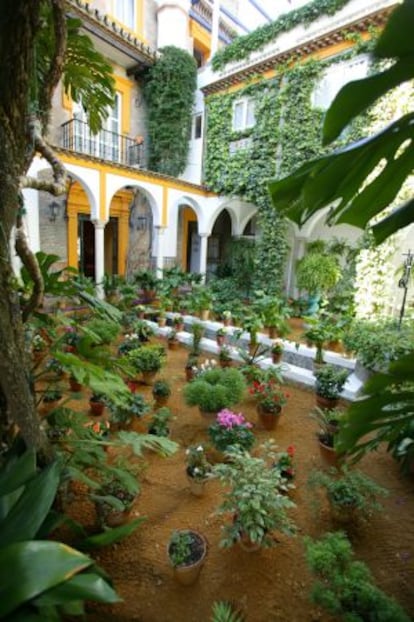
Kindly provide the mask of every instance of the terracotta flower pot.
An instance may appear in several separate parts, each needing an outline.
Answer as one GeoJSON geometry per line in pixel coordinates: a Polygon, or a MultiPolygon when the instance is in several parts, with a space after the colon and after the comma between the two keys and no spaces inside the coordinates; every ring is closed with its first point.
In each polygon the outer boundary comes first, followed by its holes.
{"type": "Polygon", "coordinates": [[[180,342],[177,340],[169,340],[168,343],[168,349],[173,350],[178,350],[180,345],[180,342]]]}
{"type": "Polygon", "coordinates": [[[193,368],[191,367],[185,367],[185,373],[186,379],[187,381],[191,381],[195,376],[195,372],[193,368]]]}
{"type": "MultiPolygon", "coordinates": [[[[194,561],[186,565],[182,565],[173,567],[174,578],[182,585],[193,585],[197,580],[203,565],[204,565],[207,553],[207,541],[203,535],[193,530],[184,530],[192,534],[196,539],[199,551],[199,557],[194,561]]],[[[169,556],[169,546],[167,552],[169,556]]]]}
{"type": "Polygon", "coordinates": [[[127,380],[126,383],[128,387],[132,393],[136,393],[138,389],[139,383],[137,380],[127,380]]]}
{"type": "Polygon", "coordinates": [[[144,384],[149,386],[153,384],[155,376],[156,376],[157,372],[158,371],[143,371],[142,374],[144,384]]]}
{"type": "Polygon", "coordinates": [[[90,411],[91,415],[97,416],[101,416],[103,413],[105,406],[106,405],[102,402],[89,400],[90,411]]]}
{"type": "Polygon", "coordinates": [[[69,378],[69,386],[71,391],[74,392],[80,392],[82,389],[82,385],[78,382],[77,382],[75,378],[69,378]]]}
{"type": "Polygon", "coordinates": [[[221,368],[225,368],[233,366],[232,365],[232,361],[230,360],[219,360],[219,364],[221,368]]]}
{"type": "Polygon", "coordinates": [[[248,535],[243,532],[240,533],[240,538],[238,542],[239,545],[244,551],[249,552],[255,552],[261,549],[261,544],[258,542],[252,542],[248,535]]]}
{"type": "Polygon", "coordinates": [[[272,353],[272,361],[274,364],[278,364],[280,363],[282,359],[282,354],[284,353],[272,353]]]}
{"type": "Polygon", "coordinates": [[[167,402],[168,404],[169,397],[167,396],[154,396],[155,405],[157,408],[160,407],[166,406],[167,402]]]}
{"type": "Polygon", "coordinates": [[[256,408],[261,426],[266,430],[272,430],[276,428],[279,422],[281,414],[282,408],[280,405],[278,412],[270,412],[265,410],[262,404],[258,403],[256,408]]]}
{"type": "Polygon", "coordinates": [[[321,441],[319,441],[319,445],[320,453],[322,459],[327,465],[338,468],[343,460],[343,455],[337,453],[334,447],[331,447],[325,444],[321,441]]]}
{"type": "Polygon", "coordinates": [[[187,473],[187,480],[189,484],[191,494],[198,497],[202,497],[204,495],[206,482],[207,482],[207,479],[202,479],[194,477],[190,477],[187,473]]]}
{"type": "Polygon", "coordinates": [[[316,402],[317,406],[323,409],[329,410],[334,408],[338,405],[339,399],[337,398],[327,398],[320,395],[316,394],[316,402]]]}
{"type": "Polygon", "coordinates": [[[218,346],[220,347],[224,345],[225,341],[225,336],[223,335],[216,335],[216,341],[218,346]]]}

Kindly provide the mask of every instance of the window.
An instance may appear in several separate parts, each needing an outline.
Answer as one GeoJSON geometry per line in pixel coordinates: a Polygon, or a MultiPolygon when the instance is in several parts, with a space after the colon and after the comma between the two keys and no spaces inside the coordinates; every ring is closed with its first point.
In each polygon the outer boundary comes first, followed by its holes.
{"type": "Polygon", "coordinates": [[[136,29],[135,2],[135,0],[114,0],[114,17],[127,27],[132,30],[136,29]]]}
{"type": "Polygon", "coordinates": [[[202,137],[202,114],[198,114],[193,117],[193,119],[192,138],[194,139],[198,139],[202,137]]]}
{"type": "Polygon", "coordinates": [[[99,133],[94,135],[90,132],[85,111],[80,104],[74,104],[73,121],[73,137],[74,149],[79,152],[99,157],[103,159],[118,162],[121,156],[120,150],[121,104],[121,95],[116,93],[114,105],[111,109],[107,118],[104,122],[102,129],[99,133]]]}
{"type": "Polygon", "coordinates": [[[255,103],[253,99],[249,98],[244,98],[234,102],[233,107],[233,121],[232,126],[234,131],[242,131],[249,128],[253,127],[255,124],[255,103]]]}
{"type": "Polygon", "coordinates": [[[369,60],[368,55],[360,55],[348,61],[337,62],[327,68],[312,95],[312,105],[323,110],[327,110],[341,88],[348,82],[366,77],[368,70],[369,60]]]}

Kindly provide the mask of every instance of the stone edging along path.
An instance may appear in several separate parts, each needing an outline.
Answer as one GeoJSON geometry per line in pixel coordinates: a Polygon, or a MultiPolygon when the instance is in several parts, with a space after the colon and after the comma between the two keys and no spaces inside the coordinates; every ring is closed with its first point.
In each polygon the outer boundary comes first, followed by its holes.
{"type": "MultiPolygon", "coordinates": [[[[312,388],[316,382],[312,370],[315,348],[300,344],[298,348],[295,343],[281,338],[284,348],[283,359],[281,365],[282,376],[287,380],[312,388]]],[[[204,352],[218,355],[220,348],[215,341],[215,332],[224,325],[220,322],[204,320],[187,314],[184,318],[185,330],[177,333],[178,340],[185,345],[191,346],[192,336],[188,330],[194,322],[204,324],[206,337],[201,340],[201,348],[204,352]]],[[[350,373],[340,397],[352,401],[358,396],[364,383],[355,373],[356,360],[344,357],[336,352],[324,351],[324,360],[328,363],[347,369],[350,373]]],[[[167,336],[172,326],[161,327],[155,322],[146,320],[156,334],[163,337],[167,336]]],[[[260,344],[271,345],[272,341],[266,334],[259,333],[258,337],[260,344]]],[[[230,344],[229,348],[233,360],[241,362],[242,360],[236,348],[230,344]]],[[[272,365],[271,357],[262,357],[258,364],[265,369],[272,365]]],[[[240,342],[247,344],[249,337],[248,333],[241,333],[240,342]]],[[[226,328],[231,339],[234,332],[241,329],[231,326],[226,328]]],[[[167,313],[167,317],[175,315],[172,313],[167,313]]]]}

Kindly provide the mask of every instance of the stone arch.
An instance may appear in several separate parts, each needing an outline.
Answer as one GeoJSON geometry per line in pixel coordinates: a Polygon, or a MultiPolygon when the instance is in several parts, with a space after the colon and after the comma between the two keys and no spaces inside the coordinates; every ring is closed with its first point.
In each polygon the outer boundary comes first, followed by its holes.
{"type": "Polygon", "coordinates": [[[161,207],[162,203],[161,197],[155,195],[160,194],[160,188],[144,182],[135,181],[128,178],[120,178],[118,175],[115,182],[110,178],[116,176],[108,176],[107,190],[106,207],[105,205],[107,219],[109,217],[111,204],[113,199],[118,193],[124,189],[132,190],[137,189],[145,198],[152,212],[153,227],[157,227],[162,225],[162,211],[161,207]]]}

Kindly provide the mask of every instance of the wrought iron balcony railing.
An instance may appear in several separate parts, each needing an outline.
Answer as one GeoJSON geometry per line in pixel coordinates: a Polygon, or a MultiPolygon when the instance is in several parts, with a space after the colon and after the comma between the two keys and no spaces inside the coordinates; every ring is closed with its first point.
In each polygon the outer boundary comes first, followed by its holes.
{"type": "Polygon", "coordinates": [[[90,130],[88,124],[78,119],[74,119],[61,125],[62,135],[62,144],[63,148],[87,155],[98,157],[105,160],[133,167],[141,168],[143,164],[143,144],[129,137],[106,130],[102,130],[97,134],[93,135],[90,130]]]}

